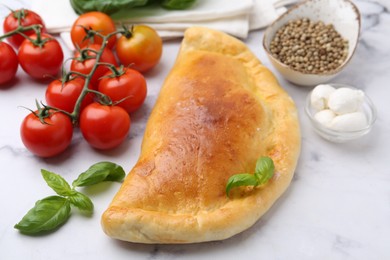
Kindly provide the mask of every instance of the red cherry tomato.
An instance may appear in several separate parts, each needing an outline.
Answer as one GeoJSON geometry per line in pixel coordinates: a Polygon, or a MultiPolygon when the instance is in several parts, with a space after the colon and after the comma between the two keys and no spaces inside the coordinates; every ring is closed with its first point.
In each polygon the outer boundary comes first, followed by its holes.
{"type": "MultiPolygon", "coordinates": [[[[78,72],[84,74],[89,74],[94,66],[96,59],[94,58],[90,58],[83,61],[76,60],[81,57],[81,54],[78,50],[75,54],[76,59],[72,60],[70,68],[72,72],[73,71],[78,72]]],[[[103,75],[109,71],[109,68],[103,65],[99,65],[91,79],[91,84],[94,89],[97,89],[99,80],[103,75]]],[[[109,63],[117,67],[117,62],[113,53],[109,48],[105,48],[103,52],[99,62],[109,63]]],[[[88,48],[96,51],[100,51],[101,46],[96,44],[92,44],[88,48]]],[[[88,52],[88,55],[96,57],[96,54],[92,52],[88,52]]]]}
{"type": "MultiPolygon", "coordinates": [[[[21,25],[25,27],[32,25],[37,24],[42,26],[41,32],[46,32],[45,24],[40,16],[36,13],[30,10],[24,9],[19,9],[21,10],[12,11],[5,19],[3,23],[3,33],[7,33],[14,30],[18,28],[19,24],[18,23],[18,19],[20,19],[21,25]]],[[[25,39],[22,35],[16,34],[6,39],[15,47],[19,47],[25,39]]],[[[35,34],[34,30],[28,30],[23,32],[25,35],[30,36],[35,34]]]]}
{"type": "Polygon", "coordinates": [[[0,85],[8,82],[14,78],[16,74],[18,67],[18,58],[15,52],[12,47],[8,44],[4,42],[0,42],[0,85]]]}
{"type": "MultiPolygon", "coordinates": [[[[62,49],[58,41],[51,36],[46,34],[41,34],[41,40],[50,39],[41,46],[36,46],[33,42],[32,42],[27,39],[23,41],[23,42],[19,49],[18,56],[20,64],[24,71],[32,77],[38,79],[43,79],[49,76],[57,76],[61,68],[64,56],[62,49]]],[[[37,40],[37,35],[30,36],[33,40],[37,40]]]]}
{"type": "MultiPolygon", "coordinates": [[[[98,90],[104,94],[110,97],[113,102],[120,101],[117,105],[125,109],[129,113],[137,110],[143,103],[146,97],[147,93],[147,86],[146,81],[143,75],[139,72],[133,69],[125,68],[124,70],[124,74],[114,77],[105,77],[99,82],[99,86],[98,90]]],[[[112,75],[112,72],[109,72],[105,75],[112,75]]]]}
{"type": "Polygon", "coordinates": [[[162,53],[162,41],[160,37],[154,29],[150,27],[143,25],[137,25],[133,27],[131,34],[127,37],[123,35],[118,39],[116,46],[116,50],[119,60],[123,65],[127,66],[133,63],[132,68],[133,68],[141,72],[145,72],[149,70],[155,66],[159,61],[161,57],[162,53]]]}
{"type": "MultiPolygon", "coordinates": [[[[103,35],[106,35],[115,31],[116,30],[115,25],[112,19],[107,15],[101,12],[90,12],[80,15],[79,17],[74,23],[71,29],[71,38],[73,43],[75,47],[83,48],[92,43],[102,44],[102,38],[98,36],[94,36],[92,41],[90,40],[85,40],[86,33],[85,28],[89,29],[91,28],[96,31],[97,31],[103,35]]],[[[107,47],[111,49],[115,45],[116,39],[116,35],[114,35],[108,39],[107,47]]]]}
{"type": "MultiPolygon", "coordinates": [[[[61,80],[55,80],[51,82],[48,86],[46,90],[46,95],[45,93],[47,103],[49,106],[58,108],[71,113],[73,112],[75,105],[84,87],[85,81],[83,78],[75,78],[63,83],[61,80]]],[[[81,111],[89,104],[93,102],[93,97],[91,93],[88,93],[84,98],[81,104],[81,111]]]]}
{"type": "Polygon", "coordinates": [[[104,150],[114,148],[123,142],[129,133],[130,127],[130,117],[126,111],[122,108],[117,106],[107,106],[94,102],[86,107],[82,112],[80,116],[80,128],[83,136],[90,145],[95,148],[104,150]]]}
{"type": "Polygon", "coordinates": [[[43,124],[37,116],[33,112],[26,116],[22,123],[20,132],[21,134],[22,141],[28,150],[34,154],[41,157],[52,157],[64,151],[68,147],[71,142],[73,131],[73,127],[69,117],[62,113],[49,111],[50,115],[43,120],[47,123],[43,124]]]}

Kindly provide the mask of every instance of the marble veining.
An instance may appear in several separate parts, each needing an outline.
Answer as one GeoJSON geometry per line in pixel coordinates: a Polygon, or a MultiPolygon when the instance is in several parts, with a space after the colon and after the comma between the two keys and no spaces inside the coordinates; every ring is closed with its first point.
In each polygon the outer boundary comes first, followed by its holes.
{"type": "MultiPolygon", "coordinates": [[[[349,84],[364,90],[377,105],[378,117],[371,133],[359,140],[343,144],[334,144],[323,139],[314,132],[304,112],[304,104],[309,88],[296,86],[284,80],[271,66],[261,45],[263,31],[253,31],[245,41],[251,49],[275,74],[281,84],[296,102],[300,117],[302,136],[302,151],[296,172],[290,187],[268,212],[251,228],[228,240],[188,245],[148,245],[127,243],[110,239],[100,229],[100,216],[118,189],[118,183],[104,183],[85,190],[95,204],[95,214],[88,219],[75,210],[69,221],[55,233],[38,237],[23,236],[12,227],[37,200],[53,194],[39,175],[41,167],[62,174],[69,182],[93,163],[104,160],[117,162],[129,171],[137,159],[146,122],[156,100],[163,80],[172,66],[180,44],[178,40],[165,42],[162,60],[158,67],[146,75],[148,82],[148,96],[143,108],[133,114],[131,133],[123,145],[111,151],[99,152],[89,147],[82,138],[80,132],[76,131],[71,147],[61,156],[51,159],[40,159],[30,154],[20,141],[19,132],[20,123],[28,111],[17,106],[34,107],[35,98],[44,99],[45,86],[29,79],[19,67],[18,78],[10,88],[0,90],[0,155],[2,187],[0,191],[0,260],[21,259],[148,259],[152,260],[173,259],[367,259],[390,259],[390,164],[389,160],[390,148],[390,17],[388,0],[366,1],[355,1],[362,14],[362,29],[359,44],[355,54],[349,65],[333,82],[349,84]]],[[[27,0],[3,0],[4,4],[13,9],[29,5],[27,0]]],[[[0,16],[4,17],[9,11],[0,6],[0,16]]]]}

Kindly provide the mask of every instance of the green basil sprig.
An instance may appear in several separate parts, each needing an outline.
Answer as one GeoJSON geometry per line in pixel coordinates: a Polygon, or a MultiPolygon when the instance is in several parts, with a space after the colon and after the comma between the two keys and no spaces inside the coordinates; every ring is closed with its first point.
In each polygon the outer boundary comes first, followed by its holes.
{"type": "Polygon", "coordinates": [[[63,197],[57,196],[50,196],[36,202],[35,206],[31,209],[28,212],[22,219],[19,223],[13,226],[21,231],[26,234],[35,234],[44,231],[49,231],[54,229],[58,227],[66,222],[70,215],[71,209],[69,200],[63,197]]]}
{"type": "Polygon", "coordinates": [[[80,174],[79,177],[71,184],[75,187],[81,187],[93,185],[105,181],[119,181],[123,180],[125,174],[122,167],[111,162],[100,162],[100,163],[93,165],[86,171],[80,174]]]}
{"type": "Polygon", "coordinates": [[[254,174],[245,173],[232,175],[228,180],[226,187],[226,195],[229,196],[229,193],[232,188],[242,186],[255,186],[262,185],[268,182],[272,177],[274,173],[275,169],[274,163],[271,158],[267,157],[262,157],[257,160],[254,174]]]}
{"type": "Polygon", "coordinates": [[[194,4],[195,0],[162,0],[160,5],[167,9],[180,10],[186,9],[190,7],[194,4]]]}
{"type": "Polygon", "coordinates": [[[35,234],[48,231],[52,231],[65,223],[71,215],[71,204],[86,214],[92,214],[94,206],[90,198],[86,195],[76,190],[76,187],[88,186],[105,181],[116,181],[120,182],[125,178],[125,173],[122,167],[116,164],[109,162],[100,162],[93,165],[86,171],[80,174],[78,178],[72,183],[72,188],[64,178],[57,174],[43,169],[41,171],[43,177],[46,182],[59,196],[50,196],[36,202],[35,206],[29,210],[19,223],[13,227],[25,234],[35,234]]]}
{"type": "MultiPolygon", "coordinates": [[[[110,15],[124,9],[127,11],[130,9],[138,7],[157,6],[159,5],[167,9],[180,10],[190,8],[197,0],[109,0],[111,1],[103,0],[70,0],[71,5],[76,13],[80,14],[93,11],[99,11],[110,15]]],[[[152,7],[149,11],[153,11],[152,7]]]]}

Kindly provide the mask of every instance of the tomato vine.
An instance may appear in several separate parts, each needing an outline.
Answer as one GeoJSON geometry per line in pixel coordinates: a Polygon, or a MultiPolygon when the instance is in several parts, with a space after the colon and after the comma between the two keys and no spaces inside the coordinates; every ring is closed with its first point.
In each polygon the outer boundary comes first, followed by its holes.
{"type": "Polygon", "coordinates": [[[62,71],[61,77],[53,81],[48,85],[45,96],[47,104],[37,102],[37,108],[24,119],[20,130],[23,143],[33,154],[43,157],[55,156],[65,150],[69,146],[74,127],[79,127],[86,141],[93,147],[99,149],[111,149],[121,144],[128,134],[130,129],[130,114],[138,109],[144,102],[147,92],[146,80],[140,72],[144,72],[155,66],[161,57],[162,49],[161,39],[152,28],[141,25],[137,25],[130,28],[124,27],[116,30],[104,28],[107,24],[114,24],[109,16],[103,16],[108,20],[106,24],[99,20],[97,25],[92,23],[103,14],[95,12],[84,15],[75,21],[71,34],[78,34],[71,38],[77,49],[71,63],[70,69],[67,73],[64,68],[63,57],[62,49],[55,38],[45,33],[45,27],[44,23],[24,25],[23,17],[28,13],[33,13],[28,10],[21,12],[17,13],[18,25],[0,37],[0,47],[4,39],[10,39],[16,35],[25,37],[18,51],[18,59],[24,71],[32,77],[38,79],[46,79],[47,75],[56,76],[62,71]],[[122,50],[118,58],[123,65],[119,66],[112,50],[113,43],[116,43],[116,50],[122,50]],[[126,51],[134,57],[134,61],[121,58],[126,51]],[[61,143],[56,148],[56,142],[46,140],[55,140],[65,138],[67,143],[61,143]],[[56,131],[52,129],[66,129],[66,133],[56,131]],[[33,58],[36,53],[41,61],[37,61],[33,58]],[[141,62],[147,63],[146,67],[138,66],[141,62]],[[48,57],[53,63],[44,64],[48,57]],[[72,128],[68,127],[68,119],[71,123],[72,128]],[[52,118],[61,119],[53,122],[52,118]],[[34,34],[26,34],[32,30],[34,34]],[[121,43],[117,42],[118,35],[121,43]],[[150,54],[144,51],[151,50],[150,54]],[[143,62],[141,58],[146,56],[143,62]],[[62,117],[66,116],[67,120],[62,117]]]}

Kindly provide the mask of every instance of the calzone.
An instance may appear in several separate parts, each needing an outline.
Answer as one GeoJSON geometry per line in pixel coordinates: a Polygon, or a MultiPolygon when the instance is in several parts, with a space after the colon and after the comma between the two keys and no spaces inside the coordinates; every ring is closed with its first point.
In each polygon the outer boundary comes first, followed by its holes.
{"type": "Polygon", "coordinates": [[[102,217],[102,226],[105,233],[109,236],[120,240],[143,243],[191,243],[226,239],[250,227],[265,213],[287,188],[293,176],[300,150],[300,133],[296,108],[292,100],[280,86],[273,75],[242,42],[221,32],[199,27],[187,29],[174,66],[165,81],[147,123],[139,159],[102,217]],[[257,159],[262,156],[271,157],[275,165],[275,174],[268,183],[256,187],[250,186],[238,187],[231,190],[230,197],[225,194],[226,184],[230,176],[240,173],[253,173],[257,159]]]}

